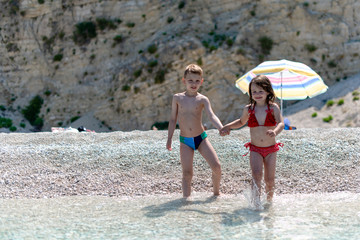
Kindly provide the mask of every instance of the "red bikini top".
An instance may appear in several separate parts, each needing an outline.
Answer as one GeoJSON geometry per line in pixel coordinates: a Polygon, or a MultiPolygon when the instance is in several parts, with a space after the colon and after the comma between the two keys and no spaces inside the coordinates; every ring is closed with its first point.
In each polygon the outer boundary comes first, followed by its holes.
{"type": "Polygon", "coordinates": [[[276,121],[272,113],[273,111],[273,109],[270,109],[269,105],[268,104],[268,109],[266,110],[267,114],[265,120],[264,125],[259,125],[259,124],[256,118],[255,113],[255,105],[253,110],[252,108],[251,110],[251,106],[250,106],[248,111],[250,115],[248,121],[248,125],[251,129],[252,127],[265,126],[269,127],[272,126],[276,126],[276,121]]]}

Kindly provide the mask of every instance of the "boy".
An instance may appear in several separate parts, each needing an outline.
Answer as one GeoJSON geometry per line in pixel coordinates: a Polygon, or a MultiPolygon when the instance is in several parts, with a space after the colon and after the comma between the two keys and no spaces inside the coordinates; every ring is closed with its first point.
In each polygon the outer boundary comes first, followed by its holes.
{"type": "Polygon", "coordinates": [[[223,126],[219,119],[213,112],[208,98],[198,92],[199,89],[203,82],[202,76],[203,72],[201,68],[195,64],[191,64],[186,67],[182,80],[186,88],[185,92],[174,94],[172,102],[172,108],[168,131],[167,149],[171,151],[172,138],[176,125],[177,119],[180,127],[180,156],[183,174],[182,183],[183,197],[186,198],[190,196],[191,192],[191,182],[193,175],[193,163],[194,151],[198,150],[210,166],[212,170],[213,191],[215,196],[219,195],[220,182],[221,176],[221,166],[215,151],[207,137],[204,127],[202,124],[202,111],[204,109],[212,123],[220,132],[223,126]]]}

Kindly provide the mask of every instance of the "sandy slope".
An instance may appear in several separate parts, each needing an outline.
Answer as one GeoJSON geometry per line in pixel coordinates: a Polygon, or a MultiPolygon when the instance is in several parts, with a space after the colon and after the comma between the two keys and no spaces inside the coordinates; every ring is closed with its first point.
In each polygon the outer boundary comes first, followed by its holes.
{"type": "Polygon", "coordinates": [[[345,80],[342,80],[333,86],[330,87],[327,92],[316,97],[297,102],[297,103],[284,109],[284,116],[290,120],[291,124],[299,128],[316,128],[320,127],[323,128],[346,127],[360,127],[360,100],[356,101],[353,101],[353,92],[360,92],[360,73],[345,80]],[[334,119],[328,123],[323,121],[323,118],[327,118],[330,114],[334,119]],[[329,108],[326,104],[328,100],[333,100],[335,104],[329,108]],[[340,99],[344,100],[344,105],[337,105],[340,99]],[[318,117],[311,117],[316,112],[318,117]]]}

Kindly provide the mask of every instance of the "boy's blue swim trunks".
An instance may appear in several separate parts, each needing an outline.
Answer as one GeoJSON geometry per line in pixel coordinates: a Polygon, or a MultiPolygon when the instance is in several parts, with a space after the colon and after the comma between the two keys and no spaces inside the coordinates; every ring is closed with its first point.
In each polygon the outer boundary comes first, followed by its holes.
{"type": "Polygon", "coordinates": [[[194,137],[184,137],[180,136],[180,142],[181,142],[192,148],[193,150],[197,150],[202,141],[207,137],[207,135],[205,131],[203,133],[198,136],[194,137]]]}

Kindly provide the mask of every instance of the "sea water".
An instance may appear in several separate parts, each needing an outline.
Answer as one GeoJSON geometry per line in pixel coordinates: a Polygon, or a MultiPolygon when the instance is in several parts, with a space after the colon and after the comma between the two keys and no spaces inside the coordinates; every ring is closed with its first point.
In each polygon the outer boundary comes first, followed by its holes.
{"type": "Polygon", "coordinates": [[[256,210],[252,208],[244,194],[234,195],[223,195],[219,197],[212,197],[210,193],[195,193],[187,200],[181,198],[181,194],[134,197],[122,197],[78,196],[44,199],[0,199],[0,239],[157,239],[302,239],[360,239],[360,194],[346,192],[285,195],[275,196],[272,204],[266,204],[262,210],[256,210]]]}

